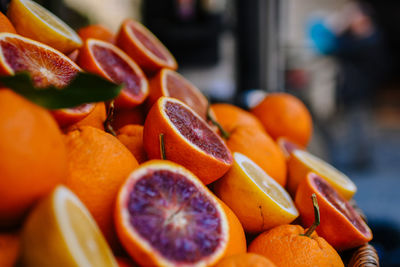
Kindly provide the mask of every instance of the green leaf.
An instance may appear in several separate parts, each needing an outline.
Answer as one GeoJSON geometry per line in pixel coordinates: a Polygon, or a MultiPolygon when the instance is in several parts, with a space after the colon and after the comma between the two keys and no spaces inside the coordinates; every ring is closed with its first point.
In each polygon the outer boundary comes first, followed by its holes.
{"type": "Polygon", "coordinates": [[[48,109],[58,109],[75,107],[85,103],[99,102],[113,99],[118,96],[123,86],[115,84],[105,79],[93,74],[79,72],[73,80],[66,86],[60,89],[53,86],[42,88],[35,87],[29,73],[23,72],[15,74],[14,76],[0,76],[0,82],[5,86],[9,88],[33,102],[48,109]]]}

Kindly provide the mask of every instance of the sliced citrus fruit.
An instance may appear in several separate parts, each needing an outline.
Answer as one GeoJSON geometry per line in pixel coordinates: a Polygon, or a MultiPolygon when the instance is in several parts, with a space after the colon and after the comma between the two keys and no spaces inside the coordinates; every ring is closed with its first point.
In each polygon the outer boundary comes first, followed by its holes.
{"type": "Polygon", "coordinates": [[[94,24],[96,25],[91,25],[81,28],[77,31],[78,34],[82,40],[83,41],[85,41],[90,38],[98,39],[104,41],[111,43],[115,43],[115,37],[113,33],[107,28],[105,26],[98,24],[94,24]]]}
{"type": "Polygon", "coordinates": [[[178,73],[172,70],[164,68],[160,71],[153,77],[149,81],[149,86],[150,92],[147,101],[148,106],[150,107],[157,101],[159,97],[166,96],[176,98],[180,100],[186,104],[194,110],[201,117],[205,120],[207,119],[207,115],[208,101],[206,97],[201,93],[199,89],[178,73]]]}
{"type": "Polygon", "coordinates": [[[88,38],[81,49],[78,58],[78,64],[85,70],[99,75],[117,83],[123,83],[124,87],[120,94],[116,99],[115,105],[118,107],[130,108],[139,105],[144,101],[148,94],[148,83],[144,74],[137,64],[127,55],[117,47],[110,43],[95,39],[88,38]]]}
{"type": "Polygon", "coordinates": [[[110,249],[95,222],[86,208],[76,196],[64,186],[58,186],[53,192],[39,203],[30,214],[24,224],[21,236],[21,254],[20,258],[23,266],[113,266],[118,266],[110,249]]]}
{"type": "Polygon", "coordinates": [[[118,235],[127,252],[142,266],[211,266],[221,258],[226,250],[229,232],[227,219],[223,209],[217,200],[202,182],[188,170],[170,161],[153,160],[145,163],[131,173],[119,191],[116,203],[115,216],[115,223],[118,235]]]}
{"type": "Polygon", "coordinates": [[[177,64],[175,59],[165,46],[144,26],[140,23],[130,19],[126,19],[123,23],[117,35],[117,45],[137,62],[145,72],[155,72],[163,68],[177,69],[177,64]]]}
{"type": "Polygon", "coordinates": [[[232,157],[229,150],[222,140],[208,125],[202,118],[189,107],[181,101],[174,98],[166,97],[161,97],[153,106],[147,115],[144,127],[143,140],[145,149],[150,159],[160,159],[162,155],[160,149],[160,134],[164,134],[165,154],[167,159],[182,165],[187,168],[200,178],[205,184],[209,184],[219,178],[226,173],[232,164],[232,157]]]}
{"type": "Polygon", "coordinates": [[[288,163],[289,176],[288,177],[288,189],[290,193],[294,196],[296,192],[297,188],[299,184],[306,176],[310,171],[314,172],[326,180],[333,187],[347,200],[351,199],[357,190],[356,185],[344,174],[335,168],[331,165],[308,152],[300,150],[295,150],[292,155],[288,163]]]}
{"type": "Polygon", "coordinates": [[[290,141],[288,138],[282,137],[278,137],[280,138],[277,138],[276,142],[280,148],[284,155],[287,161],[290,158],[292,153],[297,149],[304,150],[304,148],[294,142],[290,141]]]}
{"type": "Polygon", "coordinates": [[[65,23],[45,8],[31,0],[12,0],[9,5],[7,15],[13,24],[18,34],[28,37],[46,44],[64,53],[68,53],[82,45],[82,42],[79,36],[65,23]]]}
{"type": "Polygon", "coordinates": [[[247,157],[235,151],[233,155],[234,161],[232,168],[220,179],[216,182],[214,188],[217,196],[229,206],[237,216],[242,224],[246,232],[256,233],[273,227],[279,225],[292,222],[298,216],[298,212],[291,198],[284,188],[267,174],[257,165],[247,157]]]}
{"type": "MultiPolygon", "coordinates": [[[[53,85],[61,88],[69,83],[81,69],[75,63],[62,53],[48,46],[30,39],[15,34],[7,33],[0,33],[0,74],[5,75],[13,75],[18,72],[25,71],[29,71],[36,86],[41,87],[45,87],[53,85]]],[[[87,116],[94,108],[94,104],[86,104],[77,107],[57,110],[52,112],[60,126],[64,127],[80,120],[87,116]]]]}
{"type": "Polygon", "coordinates": [[[366,243],[372,239],[372,232],[360,216],[349,203],[338,194],[338,192],[323,179],[316,174],[311,172],[307,176],[300,184],[296,194],[295,202],[300,212],[303,224],[308,227],[313,223],[314,219],[313,208],[310,201],[310,196],[314,193],[316,194],[320,211],[320,224],[316,229],[317,233],[333,246],[336,250],[343,250],[359,246],[366,243]]]}

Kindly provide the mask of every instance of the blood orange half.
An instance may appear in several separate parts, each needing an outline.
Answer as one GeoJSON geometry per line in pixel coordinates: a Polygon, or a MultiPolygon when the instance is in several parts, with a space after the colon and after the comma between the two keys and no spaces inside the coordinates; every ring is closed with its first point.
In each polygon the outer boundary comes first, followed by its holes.
{"type": "Polygon", "coordinates": [[[201,117],[205,120],[207,119],[207,115],[208,101],[205,96],[201,93],[199,89],[181,75],[174,71],[169,69],[164,68],[160,71],[154,77],[149,80],[149,86],[150,92],[147,101],[148,106],[150,107],[157,101],[159,97],[166,96],[176,98],[180,100],[186,104],[190,107],[201,117]]]}
{"type": "Polygon", "coordinates": [[[136,61],[142,68],[146,72],[152,73],[164,68],[177,69],[177,64],[175,59],[165,46],[144,26],[140,23],[129,19],[124,21],[117,35],[117,45],[136,61]]]}
{"type": "Polygon", "coordinates": [[[116,99],[115,103],[117,107],[131,108],[140,104],[144,101],[148,94],[148,83],[144,74],[138,65],[127,55],[117,47],[110,43],[104,41],[88,38],[81,49],[78,58],[78,64],[84,69],[89,72],[95,73],[112,81],[118,83],[123,83],[124,87],[120,94],[116,99]]]}
{"type": "MultiPolygon", "coordinates": [[[[13,75],[18,72],[27,71],[31,74],[33,80],[36,86],[41,87],[45,87],[52,85],[59,87],[63,87],[69,83],[81,69],[75,63],[62,53],[46,45],[30,39],[11,33],[0,33],[0,75],[13,75]]],[[[54,116],[60,125],[63,126],[79,121],[89,114],[94,108],[94,104],[88,104],[79,107],[66,109],[61,109],[53,112],[54,116]]]]}
{"type": "Polygon", "coordinates": [[[118,235],[127,252],[142,266],[213,266],[223,255],[226,250],[229,232],[227,219],[223,209],[217,200],[202,183],[199,179],[186,169],[174,163],[167,161],[154,160],[143,164],[137,169],[132,172],[119,191],[116,203],[115,216],[115,223],[118,235]]]}
{"type": "Polygon", "coordinates": [[[210,128],[206,122],[189,107],[179,100],[168,97],[161,97],[153,106],[147,115],[144,127],[143,140],[145,149],[150,159],[161,159],[159,135],[164,133],[165,153],[167,159],[182,165],[187,168],[200,178],[205,184],[209,184],[219,178],[228,171],[233,162],[232,156],[229,150],[220,137],[210,128]]]}
{"type": "Polygon", "coordinates": [[[315,231],[337,250],[343,250],[356,247],[368,242],[372,239],[372,232],[360,216],[348,202],[344,198],[340,196],[338,192],[321,177],[314,173],[310,172],[304,180],[300,184],[297,191],[295,201],[296,205],[299,209],[302,221],[305,227],[309,227],[313,223],[314,219],[313,208],[309,199],[312,194],[316,194],[320,211],[321,222],[315,231]]]}

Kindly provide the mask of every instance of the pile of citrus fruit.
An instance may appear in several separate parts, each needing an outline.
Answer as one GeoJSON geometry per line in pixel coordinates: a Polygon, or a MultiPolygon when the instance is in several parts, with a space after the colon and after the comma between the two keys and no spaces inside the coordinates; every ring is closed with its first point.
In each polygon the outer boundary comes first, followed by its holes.
{"type": "Polygon", "coordinates": [[[338,252],[363,245],[373,238],[370,229],[348,202],[356,191],[356,187],[347,176],[305,150],[312,133],[312,120],[304,104],[296,97],[283,93],[270,93],[249,112],[229,104],[209,104],[206,97],[192,84],[177,72],[177,61],[151,32],[138,22],[126,19],[116,34],[99,25],[92,25],[75,32],[43,7],[29,0],[11,0],[6,16],[0,13],[0,75],[11,76],[19,72],[29,72],[38,91],[52,85],[63,89],[80,72],[93,73],[115,83],[123,85],[123,89],[114,100],[50,110],[31,102],[11,88],[0,87],[0,266],[206,266],[344,266],[338,252]]]}

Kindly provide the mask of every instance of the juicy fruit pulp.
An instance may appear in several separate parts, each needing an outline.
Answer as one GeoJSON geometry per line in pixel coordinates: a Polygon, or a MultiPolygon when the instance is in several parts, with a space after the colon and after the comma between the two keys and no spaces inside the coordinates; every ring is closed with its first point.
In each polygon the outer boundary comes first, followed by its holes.
{"type": "Polygon", "coordinates": [[[190,172],[178,165],[168,161],[150,161],[133,171],[122,187],[117,199],[116,216],[116,224],[119,236],[126,249],[137,262],[145,266],[208,266],[220,259],[226,248],[228,231],[227,219],[222,208],[204,185],[190,172]]]}
{"type": "Polygon", "coordinates": [[[45,87],[51,85],[62,87],[72,80],[80,69],[75,63],[59,52],[51,48],[26,38],[24,38],[18,35],[7,33],[2,33],[0,36],[0,51],[3,57],[0,68],[1,74],[11,75],[17,72],[27,71],[31,74],[35,84],[40,87],[45,87]]]}
{"type": "Polygon", "coordinates": [[[89,212],[86,208],[75,195],[65,187],[59,185],[51,194],[38,204],[29,216],[23,228],[21,246],[21,261],[24,266],[86,266],[113,267],[118,266],[109,247],[89,212]]]}
{"type": "Polygon", "coordinates": [[[168,117],[173,124],[185,138],[205,152],[210,154],[215,157],[220,159],[226,162],[229,162],[225,159],[229,159],[229,152],[218,137],[209,127],[205,126],[204,121],[202,121],[186,108],[184,106],[168,101],[165,104],[165,112],[168,117]]]}
{"type": "Polygon", "coordinates": [[[130,221],[132,225],[138,232],[145,239],[162,254],[170,260],[181,262],[195,262],[215,251],[221,241],[221,219],[212,202],[209,201],[206,196],[197,190],[196,186],[182,175],[166,170],[158,170],[150,172],[143,176],[132,188],[128,202],[128,208],[130,215],[130,221]]]}
{"type": "Polygon", "coordinates": [[[321,178],[314,174],[310,174],[313,178],[313,182],[315,186],[318,190],[329,202],[331,204],[345,216],[356,228],[364,234],[369,234],[369,229],[367,229],[365,224],[360,217],[353,208],[349,205],[347,201],[342,198],[330,185],[321,178]]]}

